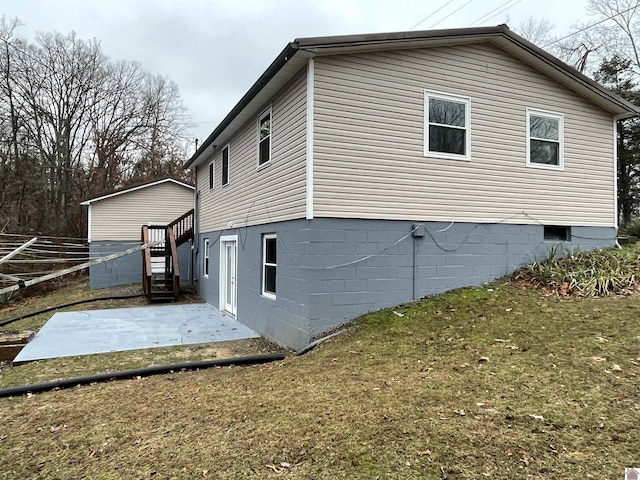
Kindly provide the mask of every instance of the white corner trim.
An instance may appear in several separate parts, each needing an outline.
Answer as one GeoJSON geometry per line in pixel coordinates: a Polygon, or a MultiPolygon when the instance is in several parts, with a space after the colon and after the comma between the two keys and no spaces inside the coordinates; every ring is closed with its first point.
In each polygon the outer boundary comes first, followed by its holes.
{"type": "Polygon", "coordinates": [[[91,212],[91,204],[88,204],[88,212],[87,231],[87,237],[88,243],[91,243],[91,219],[92,221],[91,212]]]}
{"type": "Polygon", "coordinates": [[[307,106],[306,117],[306,218],[310,220],[314,218],[314,198],[313,194],[314,184],[314,170],[313,172],[314,154],[313,150],[314,140],[313,136],[314,130],[314,58],[308,59],[307,82],[307,91],[306,102],[307,106]]]}
{"type": "Polygon", "coordinates": [[[614,116],[613,121],[613,174],[614,202],[613,206],[614,220],[614,225],[617,232],[619,225],[618,198],[618,194],[617,190],[618,186],[618,181],[617,177],[618,173],[618,163],[617,158],[618,154],[617,149],[617,120],[614,116]]]}

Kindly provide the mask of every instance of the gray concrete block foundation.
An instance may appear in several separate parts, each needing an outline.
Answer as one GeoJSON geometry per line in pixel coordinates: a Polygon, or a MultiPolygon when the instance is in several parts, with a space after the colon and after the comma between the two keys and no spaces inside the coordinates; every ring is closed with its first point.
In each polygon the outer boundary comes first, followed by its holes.
{"type": "MultiPolygon", "coordinates": [[[[89,268],[90,288],[96,289],[142,282],[142,260],[140,252],[136,252],[89,268]]],[[[90,257],[93,259],[119,252],[140,245],[140,242],[130,241],[91,241],[90,246],[90,257]]],[[[191,246],[188,242],[178,247],[179,266],[181,275],[181,282],[190,280],[192,271],[191,262],[191,246]]]]}
{"type": "Polygon", "coordinates": [[[298,349],[333,328],[363,314],[455,288],[481,284],[511,273],[522,265],[546,258],[553,248],[566,253],[577,248],[584,250],[614,245],[616,235],[614,227],[571,227],[571,241],[545,241],[543,225],[491,224],[371,220],[322,219],[295,220],[251,227],[200,234],[197,267],[200,295],[208,302],[219,308],[220,235],[236,235],[238,244],[237,319],[267,337],[285,346],[298,349]],[[277,294],[275,300],[261,295],[262,235],[274,232],[277,236],[277,294]],[[209,276],[204,278],[202,247],[205,238],[209,239],[209,276]],[[424,237],[413,238],[412,230],[417,223],[424,226],[424,237]]]}

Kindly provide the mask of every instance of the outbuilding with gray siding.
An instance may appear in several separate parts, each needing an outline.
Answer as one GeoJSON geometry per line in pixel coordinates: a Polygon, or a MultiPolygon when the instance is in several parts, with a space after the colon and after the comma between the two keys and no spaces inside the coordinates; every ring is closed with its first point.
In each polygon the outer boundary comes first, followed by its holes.
{"type": "MultiPolygon", "coordinates": [[[[81,205],[87,206],[88,224],[88,238],[91,258],[97,258],[126,250],[134,246],[140,245],[141,227],[148,224],[166,225],[190,210],[194,208],[194,186],[186,182],[171,177],[130,186],[83,201],[81,205]]],[[[121,257],[90,267],[90,285],[91,289],[141,282],[142,274],[140,252],[121,257]]],[[[183,279],[191,278],[191,245],[185,244],[179,247],[178,255],[183,279]]]]}

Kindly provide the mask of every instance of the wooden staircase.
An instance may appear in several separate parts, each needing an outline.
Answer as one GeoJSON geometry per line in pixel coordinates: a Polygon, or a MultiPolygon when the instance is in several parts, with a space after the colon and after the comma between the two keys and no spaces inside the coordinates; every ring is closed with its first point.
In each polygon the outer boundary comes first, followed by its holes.
{"type": "Polygon", "coordinates": [[[177,250],[179,246],[194,238],[194,211],[193,209],[167,225],[144,225],[141,229],[141,242],[145,244],[155,242],[161,242],[142,250],[143,290],[150,302],[167,302],[174,301],[180,295],[180,274],[177,250]]]}

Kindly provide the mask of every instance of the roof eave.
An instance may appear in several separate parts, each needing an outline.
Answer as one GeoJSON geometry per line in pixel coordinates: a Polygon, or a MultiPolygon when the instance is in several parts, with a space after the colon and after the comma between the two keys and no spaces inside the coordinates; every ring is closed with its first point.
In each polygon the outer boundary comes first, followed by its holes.
{"type": "MultiPolygon", "coordinates": [[[[541,60],[557,73],[556,75],[563,76],[573,82],[575,86],[574,90],[582,88],[582,92],[577,92],[609,111],[617,117],[626,118],[640,115],[640,107],[633,104],[598,83],[564,62],[556,57],[518,35],[510,31],[503,38],[507,39],[510,43],[516,46],[523,53],[541,60]],[[602,101],[588,95],[588,91],[599,97],[602,101]],[[609,109],[602,103],[604,102],[609,105],[609,109]]],[[[560,82],[569,88],[572,88],[564,82],[560,82]]],[[[524,60],[522,53],[519,57],[524,60]]],[[[499,45],[502,42],[496,41],[499,45]]]]}
{"type": "Polygon", "coordinates": [[[514,48],[509,52],[540,71],[543,65],[545,73],[595,104],[610,112],[617,118],[626,118],[640,115],[640,109],[537,46],[511,31],[506,24],[497,26],[408,32],[399,32],[341,36],[301,38],[289,43],[185,164],[183,168],[189,168],[199,164],[211,155],[215,148],[214,142],[219,139],[225,142],[229,139],[229,131],[234,130],[233,124],[238,116],[250,107],[252,103],[290,61],[294,56],[304,54],[306,58],[316,55],[327,55],[380,49],[432,47],[442,44],[489,41],[508,52],[510,48],[514,48]]]}
{"type": "Polygon", "coordinates": [[[217,138],[232,122],[251,102],[260,92],[289,61],[299,50],[297,43],[291,41],[282,51],[239,101],[216,128],[207,138],[196,151],[192,157],[185,163],[184,168],[187,169],[197,163],[199,159],[209,148],[217,138]]]}
{"type": "Polygon", "coordinates": [[[146,188],[168,182],[171,182],[192,190],[195,190],[195,186],[185,182],[172,178],[166,178],[157,180],[134,186],[113,192],[89,199],[83,201],[78,205],[84,206],[88,206],[93,203],[110,198],[134,191],[146,188]]]}
{"type": "Polygon", "coordinates": [[[442,44],[485,41],[491,42],[507,50],[509,45],[516,46],[509,53],[528,63],[535,59],[539,60],[549,67],[547,73],[557,80],[566,79],[563,84],[615,115],[630,117],[640,115],[640,108],[607,89],[554,56],[515,33],[504,24],[490,27],[467,28],[409,32],[403,32],[307,38],[295,39],[300,48],[321,55],[326,55],[396,48],[433,47],[442,44]]]}

